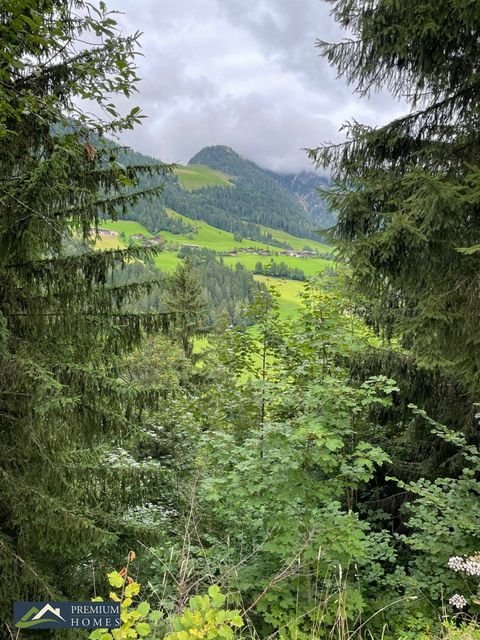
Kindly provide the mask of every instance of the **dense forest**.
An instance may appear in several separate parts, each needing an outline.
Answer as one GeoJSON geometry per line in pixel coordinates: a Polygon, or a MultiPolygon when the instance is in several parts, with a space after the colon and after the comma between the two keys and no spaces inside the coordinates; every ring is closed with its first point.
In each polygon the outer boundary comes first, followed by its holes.
{"type": "MultiPolygon", "coordinates": [[[[276,208],[274,177],[257,184],[253,165],[240,174],[238,155],[222,147],[235,187],[187,193],[180,190],[171,166],[130,154],[108,141],[141,123],[137,106],[123,114],[112,100],[135,93],[139,34],[122,36],[113,13],[102,4],[61,0],[17,0],[3,4],[0,13],[0,627],[2,639],[53,638],[204,640],[264,639],[327,640],[477,640],[480,636],[480,490],[478,281],[480,240],[478,40],[480,36],[480,5],[465,1],[406,3],[389,1],[332,0],[333,16],[353,37],[338,43],[318,42],[322,56],[363,95],[384,87],[408,103],[408,114],[378,128],[352,122],[345,143],[311,148],[310,158],[333,176],[325,195],[337,222],[329,235],[339,258],[327,272],[305,280],[302,311],[282,316],[277,286],[259,285],[241,264],[232,270],[211,251],[186,251],[168,276],[155,267],[158,245],[98,249],[94,233],[104,220],[135,215],[162,229],[161,201],[183,212],[181,197],[197,203],[203,218],[222,228],[237,188],[252,204],[237,217],[253,224],[270,224],[305,237],[309,224],[283,203],[276,208]],[[15,601],[37,604],[66,601],[120,604],[119,622],[102,628],[60,628],[54,606],[47,621],[37,606],[16,620],[12,610],[15,601]],[[102,117],[81,106],[93,102],[102,117]]],[[[288,267],[274,261],[271,275],[294,278],[288,267]]],[[[192,160],[206,162],[217,147],[192,160]]]]}
{"type": "Polygon", "coordinates": [[[217,259],[216,254],[206,249],[195,251],[184,250],[179,252],[185,260],[176,273],[169,275],[158,270],[151,260],[147,259],[126,265],[113,271],[112,276],[112,284],[116,287],[133,286],[139,283],[151,283],[150,287],[125,305],[128,311],[146,313],[163,313],[169,311],[166,301],[171,292],[172,283],[179,274],[187,268],[191,273],[190,286],[194,286],[198,291],[199,331],[201,325],[203,332],[215,330],[216,326],[223,323],[235,325],[248,323],[244,312],[261,290],[265,290],[264,286],[254,280],[252,273],[239,264],[232,268],[224,264],[222,259],[217,259]]]}

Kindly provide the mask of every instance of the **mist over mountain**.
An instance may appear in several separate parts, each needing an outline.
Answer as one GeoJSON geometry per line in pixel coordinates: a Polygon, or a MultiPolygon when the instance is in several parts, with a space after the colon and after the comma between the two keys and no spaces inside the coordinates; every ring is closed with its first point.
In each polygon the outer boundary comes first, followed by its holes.
{"type": "Polygon", "coordinates": [[[336,221],[336,215],[328,210],[327,206],[319,190],[323,190],[328,189],[331,183],[329,178],[310,171],[301,171],[303,172],[285,174],[269,172],[280,184],[296,197],[296,199],[314,221],[318,224],[317,229],[327,229],[334,225],[336,221]]]}

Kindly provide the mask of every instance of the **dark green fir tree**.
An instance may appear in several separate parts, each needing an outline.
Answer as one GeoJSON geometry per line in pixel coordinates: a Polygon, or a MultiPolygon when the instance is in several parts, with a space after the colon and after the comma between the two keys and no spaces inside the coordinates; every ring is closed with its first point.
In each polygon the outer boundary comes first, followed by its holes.
{"type": "Polygon", "coordinates": [[[191,357],[193,352],[193,339],[200,331],[203,325],[205,308],[204,293],[199,273],[194,264],[192,257],[187,256],[177,267],[168,284],[164,298],[164,302],[168,310],[175,315],[175,333],[183,349],[185,356],[191,357]]]}
{"type": "Polygon", "coordinates": [[[356,282],[374,304],[370,318],[388,335],[399,334],[423,367],[443,367],[477,394],[480,389],[480,303],[479,288],[480,246],[480,79],[478,69],[478,45],[480,34],[480,4],[476,2],[434,1],[418,2],[394,2],[387,0],[331,0],[336,21],[349,32],[349,37],[338,43],[318,43],[322,53],[337,71],[364,96],[378,89],[387,89],[410,107],[406,115],[377,128],[353,122],[346,125],[347,141],[337,146],[327,145],[311,150],[312,159],[331,170],[336,185],[326,194],[330,204],[339,214],[333,236],[352,267],[356,282]]]}
{"type": "Polygon", "coordinates": [[[145,256],[139,249],[98,252],[91,245],[100,217],[113,217],[143,195],[135,189],[137,175],[165,173],[169,167],[132,166],[127,169],[116,161],[116,149],[102,137],[112,136],[139,123],[138,107],[122,116],[111,101],[114,94],[132,95],[137,79],[134,61],[138,38],[119,36],[113,16],[102,3],[60,0],[6,0],[0,8],[0,304],[0,626],[7,637],[14,600],[77,599],[90,596],[94,572],[102,572],[107,556],[113,563],[127,552],[133,535],[124,518],[127,509],[147,498],[155,483],[155,473],[147,473],[118,451],[132,436],[137,415],[144,404],[155,400],[154,395],[121,382],[122,355],[138,343],[145,332],[161,327],[166,316],[124,314],[121,306],[154,284],[114,286],[111,272],[145,256]],[[107,121],[84,114],[77,105],[88,99],[109,115],[107,121]]]}

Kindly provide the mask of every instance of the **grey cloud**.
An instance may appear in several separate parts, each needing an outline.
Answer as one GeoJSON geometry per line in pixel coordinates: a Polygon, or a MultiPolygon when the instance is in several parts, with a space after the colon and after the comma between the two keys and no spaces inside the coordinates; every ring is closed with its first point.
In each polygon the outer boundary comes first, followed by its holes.
{"type": "MultiPolygon", "coordinates": [[[[255,38],[259,47],[268,55],[274,55],[284,68],[290,69],[307,77],[310,81],[333,80],[335,73],[320,56],[315,44],[318,39],[334,41],[342,37],[342,33],[330,16],[330,8],[328,4],[319,0],[303,0],[299,2],[291,2],[291,0],[264,0],[258,5],[256,11],[252,12],[250,3],[246,0],[232,0],[222,4],[224,13],[232,23],[249,31],[255,38]]],[[[340,90],[340,84],[335,89],[340,90]]]]}
{"type": "Polygon", "coordinates": [[[324,140],[339,140],[338,130],[343,121],[353,117],[371,124],[389,119],[401,108],[382,93],[368,102],[358,100],[344,82],[335,79],[335,73],[318,54],[313,44],[318,36],[333,41],[342,36],[329,15],[329,5],[321,0],[259,0],[254,4],[249,0],[143,0],[110,0],[126,14],[118,18],[124,32],[144,31],[142,39],[144,57],[139,59],[140,73],[143,79],[135,100],[149,117],[140,128],[124,137],[124,141],[139,150],[169,161],[186,161],[203,146],[226,143],[243,155],[271,169],[290,171],[312,167],[301,147],[315,146],[324,140]]]}
{"type": "Polygon", "coordinates": [[[331,137],[334,126],[330,120],[303,112],[297,107],[288,105],[275,111],[263,95],[252,94],[241,99],[227,97],[220,102],[214,102],[200,106],[196,109],[191,107],[175,109],[153,124],[155,140],[151,139],[152,127],[134,133],[138,143],[139,137],[154,144],[157,153],[162,157],[172,161],[185,162],[204,145],[225,144],[230,146],[246,158],[253,159],[262,166],[284,172],[297,171],[307,168],[312,168],[303,149],[317,140],[321,140],[331,137]],[[208,140],[205,139],[205,131],[208,131],[208,140]]]}

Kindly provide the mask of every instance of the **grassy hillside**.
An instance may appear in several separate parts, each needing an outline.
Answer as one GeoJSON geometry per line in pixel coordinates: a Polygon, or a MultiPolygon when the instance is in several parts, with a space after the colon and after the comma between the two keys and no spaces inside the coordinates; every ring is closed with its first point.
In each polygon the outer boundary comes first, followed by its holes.
{"type": "Polygon", "coordinates": [[[233,183],[229,180],[228,176],[219,171],[214,170],[204,165],[184,166],[178,165],[175,171],[175,175],[177,175],[182,188],[188,191],[214,186],[227,187],[233,186],[233,183]]]}
{"type": "MultiPolygon", "coordinates": [[[[252,247],[258,250],[277,250],[263,243],[245,240],[241,242],[234,239],[233,234],[213,227],[202,221],[191,221],[196,229],[196,233],[190,234],[175,234],[168,232],[161,232],[161,236],[169,243],[198,245],[212,250],[221,251],[239,250],[248,247],[252,247]]],[[[235,256],[224,256],[224,262],[234,267],[239,262],[252,271],[258,261],[267,266],[272,259],[276,262],[283,262],[292,268],[299,268],[308,276],[312,276],[328,267],[334,268],[335,263],[322,258],[312,257],[307,258],[281,255],[264,256],[256,254],[239,253],[235,256]]],[[[97,246],[101,248],[109,248],[125,246],[129,243],[132,235],[143,235],[150,238],[152,234],[138,222],[121,220],[114,222],[106,221],[102,223],[101,228],[125,234],[125,242],[119,237],[102,237],[97,246]]],[[[178,262],[176,251],[165,251],[155,259],[159,267],[168,270],[173,269],[178,262]]],[[[264,227],[265,231],[277,234],[279,238],[300,250],[305,245],[303,240],[280,231],[264,227]]],[[[316,250],[328,251],[328,246],[309,240],[306,244],[316,250]]],[[[168,214],[186,220],[190,220],[171,210],[167,210],[168,214]]]]}
{"type": "MultiPolygon", "coordinates": [[[[289,243],[302,250],[306,243],[301,244],[301,237],[322,242],[321,237],[316,231],[319,225],[312,218],[305,205],[304,199],[291,189],[290,181],[281,176],[265,170],[240,156],[228,147],[217,146],[203,149],[190,160],[187,166],[179,165],[172,175],[166,176],[163,182],[163,191],[151,200],[140,200],[128,211],[128,219],[137,221],[154,234],[164,229],[173,233],[182,232],[188,233],[187,225],[170,224],[164,213],[166,208],[180,212],[192,220],[202,220],[214,227],[245,237],[255,238],[259,242],[265,242],[260,224],[278,229],[300,239],[289,243]]],[[[159,160],[128,150],[121,157],[123,164],[157,164],[159,160]]],[[[137,186],[141,190],[159,186],[159,177],[145,176],[137,186]]],[[[294,175],[292,179],[296,186],[299,182],[294,175]]]]}
{"type": "MultiPolygon", "coordinates": [[[[260,250],[278,251],[275,248],[262,243],[245,240],[241,242],[234,239],[233,234],[214,227],[202,221],[197,220],[193,221],[171,210],[167,210],[167,215],[190,221],[195,228],[195,233],[187,234],[176,234],[161,231],[160,235],[169,243],[174,243],[179,246],[186,244],[195,245],[217,251],[228,251],[251,247],[260,250]]],[[[300,268],[308,278],[327,268],[335,268],[334,262],[318,257],[300,257],[280,255],[259,255],[239,252],[236,256],[223,256],[225,264],[232,267],[239,263],[245,266],[248,270],[253,271],[257,262],[265,266],[273,260],[278,263],[283,261],[291,268],[300,268]]],[[[97,243],[98,247],[102,249],[126,247],[132,240],[132,236],[141,235],[148,237],[153,236],[146,228],[137,222],[122,220],[114,222],[106,221],[101,223],[101,229],[117,232],[119,236],[101,236],[97,243]]],[[[275,286],[280,294],[280,311],[283,316],[289,316],[301,307],[301,301],[299,295],[304,287],[302,282],[257,275],[255,279],[275,286]]],[[[296,250],[302,250],[306,245],[318,251],[327,252],[329,248],[321,243],[294,237],[284,232],[266,227],[261,228],[283,242],[287,242],[296,250]]],[[[155,258],[155,265],[164,272],[172,272],[180,261],[176,249],[163,251],[155,258]]]]}
{"type": "Polygon", "coordinates": [[[270,233],[274,239],[288,244],[295,250],[301,251],[307,246],[316,251],[323,253],[331,252],[332,248],[325,244],[308,238],[299,238],[281,230],[271,228],[266,226],[260,225],[260,229],[266,234],[270,233]]]}
{"type": "Polygon", "coordinates": [[[126,243],[122,241],[119,237],[109,237],[101,236],[95,241],[95,246],[99,249],[103,250],[116,249],[122,249],[127,247],[126,243]]]}
{"type": "Polygon", "coordinates": [[[175,270],[176,266],[180,263],[181,259],[178,257],[176,252],[167,252],[165,251],[156,256],[155,261],[155,265],[162,271],[169,273],[175,270]]]}
{"type": "Polygon", "coordinates": [[[303,290],[304,283],[297,281],[285,280],[258,275],[254,275],[256,280],[264,283],[268,286],[274,287],[280,295],[279,304],[279,310],[282,317],[290,316],[296,313],[302,306],[302,300],[300,296],[303,290]]]}
{"type": "MultiPolygon", "coordinates": [[[[175,234],[167,232],[161,232],[161,236],[166,238],[170,242],[177,242],[181,244],[194,244],[218,251],[238,250],[247,247],[254,247],[260,250],[268,250],[275,252],[281,251],[274,247],[258,241],[244,240],[240,242],[234,239],[233,234],[219,229],[199,220],[193,220],[170,209],[165,209],[169,216],[176,217],[194,226],[197,231],[193,234],[175,234]]],[[[301,251],[307,246],[316,251],[323,253],[331,253],[331,247],[322,243],[313,240],[295,237],[283,231],[264,226],[260,226],[261,230],[266,234],[270,234],[275,239],[288,244],[295,250],[301,251]]],[[[275,259],[287,261],[283,256],[275,259]]]]}
{"type": "Polygon", "coordinates": [[[188,200],[177,197],[177,201],[166,204],[174,209],[192,217],[206,220],[215,226],[233,230],[227,223],[232,221],[262,224],[285,231],[299,237],[309,237],[319,240],[315,235],[311,218],[295,195],[268,172],[249,160],[243,158],[229,147],[219,145],[203,148],[188,163],[189,168],[197,165],[210,167],[215,170],[232,177],[235,182],[235,189],[207,189],[191,194],[188,200]]]}
{"type": "Polygon", "coordinates": [[[195,228],[195,232],[191,234],[175,234],[167,232],[161,232],[161,236],[165,238],[168,242],[173,242],[181,244],[193,244],[213,250],[218,251],[224,251],[237,250],[243,247],[253,247],[259,250],[275,250],[275,248],[258,241],[244,240],[240,242],[234,239],[234,235],[230,232],[216,228],[201,220],[193,220],[170,209],[166,209],[166,213],[170,216],[178,218],[190,224],[195,228]]]}
{"type": "Polygon", "coordinates": [[[131,235],[142,234],[148,237],[152,235],[146,228],[139,223],[134,221],[126,220],[119,220],[114,222],[112,221],[102,221],[100,225],[100,229],[105,229],[114,231],[119,233],[124,233],[128,241],[131,235]]]}

